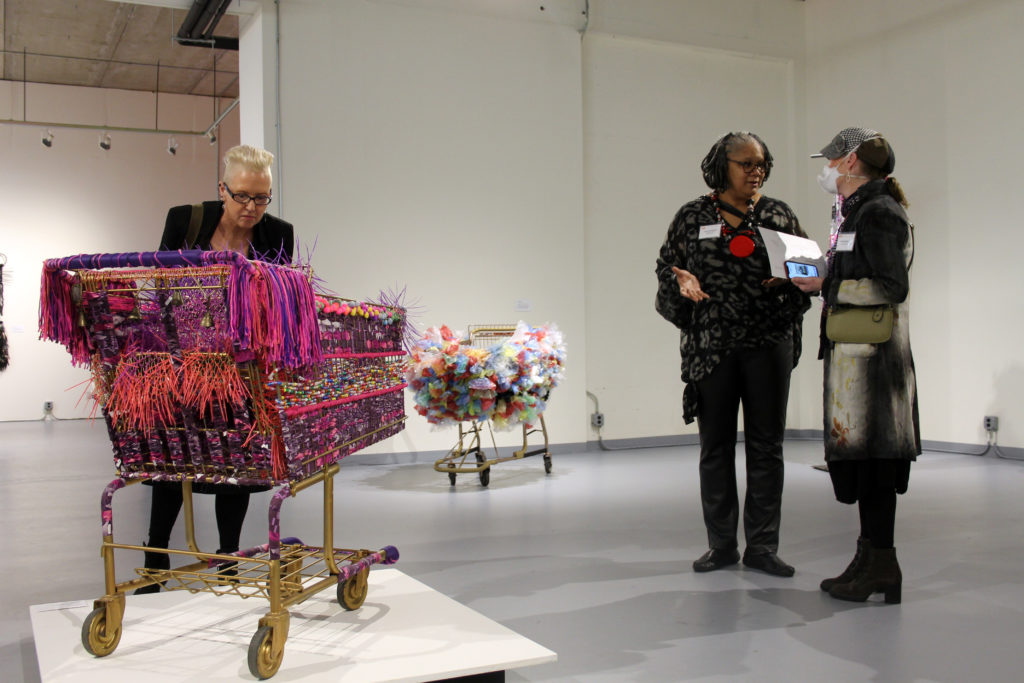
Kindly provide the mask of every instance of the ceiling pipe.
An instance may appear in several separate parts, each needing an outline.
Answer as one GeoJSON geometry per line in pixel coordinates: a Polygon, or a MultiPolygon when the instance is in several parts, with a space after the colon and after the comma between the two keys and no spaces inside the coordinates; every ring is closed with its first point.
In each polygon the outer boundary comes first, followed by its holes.
{"type": "Polygon", "coordinates": [[[195,28],[198,22],[204,8],[204,4],[203,0],[194,0],[192,7],[190,8],[177,33],[177,37],[182,38],[192,37],[195,28]]]}
{"type": "Polygon", "coordinates": [[[232,0],[195,0],[174,38],[177,43],[183,45],[238,51],[238,39],[212,35],[217,25],[229,7],[232,0]]]}
{"type": "Polygon", "coordinates": [[[214,121],[203,134],[203,135],[208,137],[220,124],[225,117],[234,109],[239,105],[239,100],[237,97],[214,121]]]}
{"type": "Polygon", "coordinates": [[[200,20],[199,26],[203,28],[201,35],[204,39],[212,37],[213,32],[226,11],[231,0],[207,0],[206,8],[200,20]]]}
{"type": "MultiPolygon", "coordinates": [[[[95,62],[114,65],[135,66],[151,68],[157,67],[157,63],[151,63],[134,61],[65,55],[42,52],[28,52],[24,50],[18,51],[4,49],[0,48],[0,56],[7,55],[16,55],[22,58],[24,72],[27,57],[39,57],[74,61],[95,62]]],[[[161,63],[158,67],[165,73],[169,70],[202,71],[208,70],[202,67],[173,65],[161,63]]],[[[209,46],[212,41],[204,41],[203,46],[209,46]]],[[[23,81],[25,76],[23,72],[23,81]]]]}
{"type": "Polygon", "coordinates": [[[235,51],[239,51],[239,42],[237,38],[218,36],[214,36],[208,39],[197,38],[199,39],[182,38],[175,36],[174,41],[180,45],[211,48],[235,51]]]}
{"type": "Polygon", "coordinates": [[[97,130],[109,132],[142,133],[166,135],[205,137],[214,126],[206,131],[163,129],[100,125],[60,122],[38,121],[15,119],[0,119],[0,124],[7,125],[32,126],[42,128],[90,130],[97,130]]]}
{"type": "Polygon", "coordinates": [[[133,127],[46,121],[38,121],[22,119],[0,119],[0,124],[5,125],[33,126],[41,128],[62,128],[84,130],[99,130],[107,132],[143,133],[176,136],[187,136],[204,137],[214,141],[216,137],[214,133],[227,115],[239,105],[239,99],[235,98],[205,131],[169,129],[133,127]]]}

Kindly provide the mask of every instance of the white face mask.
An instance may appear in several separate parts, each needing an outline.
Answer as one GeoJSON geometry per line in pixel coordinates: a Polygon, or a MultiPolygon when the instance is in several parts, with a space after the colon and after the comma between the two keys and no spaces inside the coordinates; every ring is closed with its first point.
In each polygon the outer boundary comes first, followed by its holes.
{"type": "MultiPolygon", "coordinates": [[[[842,162],[833,167],[828,164],[822,169],[817,178],[819,184],[826,193],[833,194],[839,194],[837,183],[839,178],[871,180],[868,176],[845,173],[840,173],[838,169],[842,162]]],[[[852,153],[851,153],[842,158],[844,162],[852,153]]]]}
{"type": "Polygon", "coordinates": [[[837,167],[827,164],[818,175],[817,180],[822,189],[827,193],[835,195],[838,194],[837,182],[840,175],[837,167]]]}

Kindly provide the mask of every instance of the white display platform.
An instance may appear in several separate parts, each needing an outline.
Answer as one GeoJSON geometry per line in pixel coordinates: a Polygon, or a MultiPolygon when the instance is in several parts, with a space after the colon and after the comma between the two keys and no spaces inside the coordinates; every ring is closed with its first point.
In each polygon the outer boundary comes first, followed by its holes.
{"type": "MultiPolygon", "coordinates": [[[[492,672],[556,661],[557,654],[479,614],[393,568],[372,570],[369,575],[369,593],[361,609],[349,613],[337,603],[334,588],[328,588],[290,609],[290,627],[282,663],[272,681],[378,681],[428,681],[492,672]]],[[[81,643],[81,626],[92,607],[92,600],[31,606],[30,613],[42,681],[157,683],[161,681],[223,681],[254,680],[247,667],[248,646],[261,618],[270,607],[267,600],[175,591],[141,596],[128,596],[121,640],[115,652],[99,659],[86,652],[81,643]]]]}

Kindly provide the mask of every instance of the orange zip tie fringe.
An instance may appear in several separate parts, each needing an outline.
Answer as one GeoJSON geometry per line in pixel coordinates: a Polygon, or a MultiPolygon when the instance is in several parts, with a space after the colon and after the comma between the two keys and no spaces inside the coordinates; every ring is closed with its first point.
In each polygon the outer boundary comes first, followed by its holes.
{"type": "Polygon", "coordinates": [[[180,397],[183,404],[195,408],[200,415],[213,415],[213,409],[217,410],[221,419],[228,420],[227,406],[242,404],[249,396],[244,382],[232,357],[225,353],[195,352],[184,353],[178,373],[180,380],[180,397]]]}
{"type": "Polygon", "coordinates": [[[170,354],[164,353],[135,353],[124,355],[118,366],[107,404],[108,414],[121,429],[139,429],[148,435],[158,424],[162,427],[175,424],[175,407],[178,402],[177,376],[170,354]]]}

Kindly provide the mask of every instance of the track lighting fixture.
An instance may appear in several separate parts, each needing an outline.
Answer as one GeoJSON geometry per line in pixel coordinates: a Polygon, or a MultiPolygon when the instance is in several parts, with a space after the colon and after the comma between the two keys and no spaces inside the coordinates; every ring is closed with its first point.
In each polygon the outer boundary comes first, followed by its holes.
{"type": "Polygon", "coordinates": [[[42,135],[41,142],[44,146],[48,148],[52,147],[54,138],[52,131],[46,130],[42,135]]]}
{"type": "Polygon", "coordinates": [[[103,150],[108,152],[111,148],[111,139],[110,134],[106,133],[101,135],[99,139],[99,147],[103,150]]]}
{"type": "Polygon", "coordinates": [[[168,139],[167,150],[169,154],[175,156],[179,145],[173,136],[168,139]]]}

